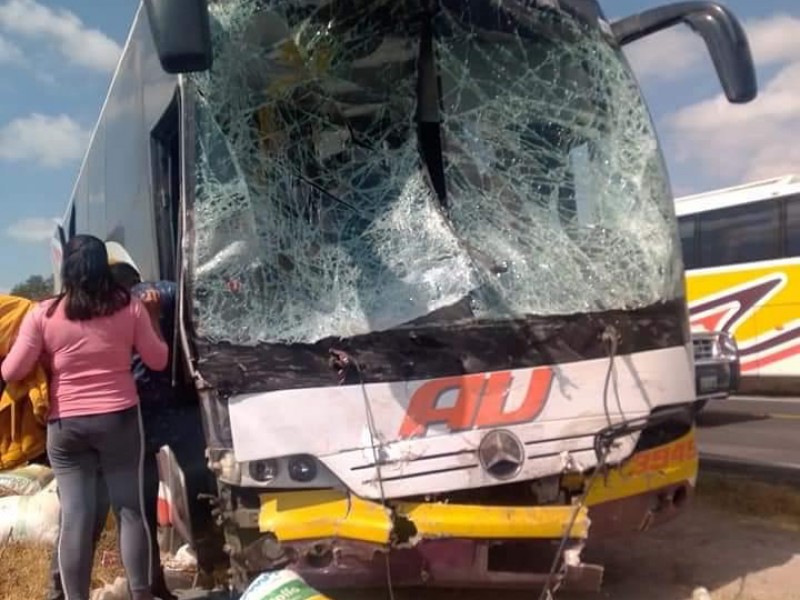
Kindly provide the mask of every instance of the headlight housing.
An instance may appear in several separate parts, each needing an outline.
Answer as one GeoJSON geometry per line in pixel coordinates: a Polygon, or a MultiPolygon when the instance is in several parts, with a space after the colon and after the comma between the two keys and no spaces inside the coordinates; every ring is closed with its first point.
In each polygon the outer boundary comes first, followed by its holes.
{"type": "Polygon", "coordinates": [[[733,336],[726,332],[719,332],[718,334],[717,341],[718,353],[721,358],[734,359],[738,358],[738,346],[733,336]]]}
{"type": "Polygon", "coordinates": [[[241,478],[237,485],[254,488],[304,489],[311,488],[334,488],[342,485],[338,478],[320,461],[314,456],[303,454],[277,458],[263,459],[240,463],[241,478]]]}
{"type": "Polygon", "coordinates": [[[279,465],[277,461],[273,459],[264,459],[248,463],[248,473],[253,480],[263,483],[268,483],[275,479],[279,473],[279,465]]]}

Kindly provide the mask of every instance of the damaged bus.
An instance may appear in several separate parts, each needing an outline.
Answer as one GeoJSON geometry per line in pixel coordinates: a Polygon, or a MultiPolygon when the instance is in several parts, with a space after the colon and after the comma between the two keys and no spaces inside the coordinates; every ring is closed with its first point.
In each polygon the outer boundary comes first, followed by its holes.
{"type": "Polygon", "coordinates": [[[224,549],[234,586],[240,589],[258,572],[289,565],[318,587],[392,585],[598,587],[602,569],[579,558],[587,539],[641,531],[681,510],[691,496],[698,466],[693,424],[694,375],[679,237],[669,183],[654,127],[621,46],[674,25],[689,24],[705,41],[729,102],[748,102],[757,90],[747,38],[733,14],[715,2],[681,2],[609,23],[594,0],[146,0],[137,14],[54,245],[56,265],[63,242],[76,233],[90,233],[125,246],[146,279],[175,279],[181,291],[176,340],[185,359],[174,368],[194,382],[208,450],[195,462],[214,477],[211,489],[197,490],[183,465],[164,448],[161,465],[171,517],[208,565],[214,548],[224,549]],[[202,521],[204,501],[213,520],[202,521]]]}

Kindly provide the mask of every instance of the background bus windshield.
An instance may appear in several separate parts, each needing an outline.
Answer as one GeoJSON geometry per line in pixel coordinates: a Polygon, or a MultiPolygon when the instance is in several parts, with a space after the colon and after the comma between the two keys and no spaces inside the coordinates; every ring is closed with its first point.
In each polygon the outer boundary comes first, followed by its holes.
{"type": "Polygon", "coordinates": [[[202,337],[239,344],[305,342],[407,326],[416,321],[492,320],[640,307],[681,296],[683,282],[672,199],[653,128],[636,83],[620,53],[596,26],[591,27],[557,11],[519,7],[512,13],[487,1],[445,2],[434,17],[413,1],[354,0],[329,4],[253,0],[212,4],[215,62],[211,72],[193,77],[197,92],[197,168],[190,261],[196,329],[202,337]]]}

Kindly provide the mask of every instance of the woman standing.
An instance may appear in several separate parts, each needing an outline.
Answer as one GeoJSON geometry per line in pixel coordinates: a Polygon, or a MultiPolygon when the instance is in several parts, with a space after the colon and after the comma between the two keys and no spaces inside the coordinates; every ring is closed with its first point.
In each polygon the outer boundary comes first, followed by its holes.
{"type": "Polygon", "coordinates": [[[22,379],[41,358],[50,371],[51,410],[48,417],[47,450],[57,483],[62,507],[62,527],[59,542],[60,569],[66,600],[88,600],[93,554],[92,532],[95,519],[95,487],[99,467],[102,471],[119,527],[121,553],[133,600],[152,600],[149,532],[143,517],[142,482],[143,442],[136,389],[130,369],[132,355],[136,351],[149,368],[162,371],[168,363],[168,349],[158,326],[158,301],[144,303],[116,283],[110,272],[105,244],[95,236],[77,235],[65,247],[62,269],[63,292],[57,298],[43,302],[25,317],[17,340],[2,365],[2,378],[8,381],[22,379]]]}

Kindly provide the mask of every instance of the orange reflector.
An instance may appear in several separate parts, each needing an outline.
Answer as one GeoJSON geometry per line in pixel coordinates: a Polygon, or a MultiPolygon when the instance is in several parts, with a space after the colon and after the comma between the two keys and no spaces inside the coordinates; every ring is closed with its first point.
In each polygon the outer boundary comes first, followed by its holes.
{"type": "Polygon", "coordinates": [[[169,496],[167,489],[163,482],[159,482],[159,486],[157,502],[157,521],[159,526],[163,527],[167,527],[171,525],[171,507],[168,496],[169,496]]]}

